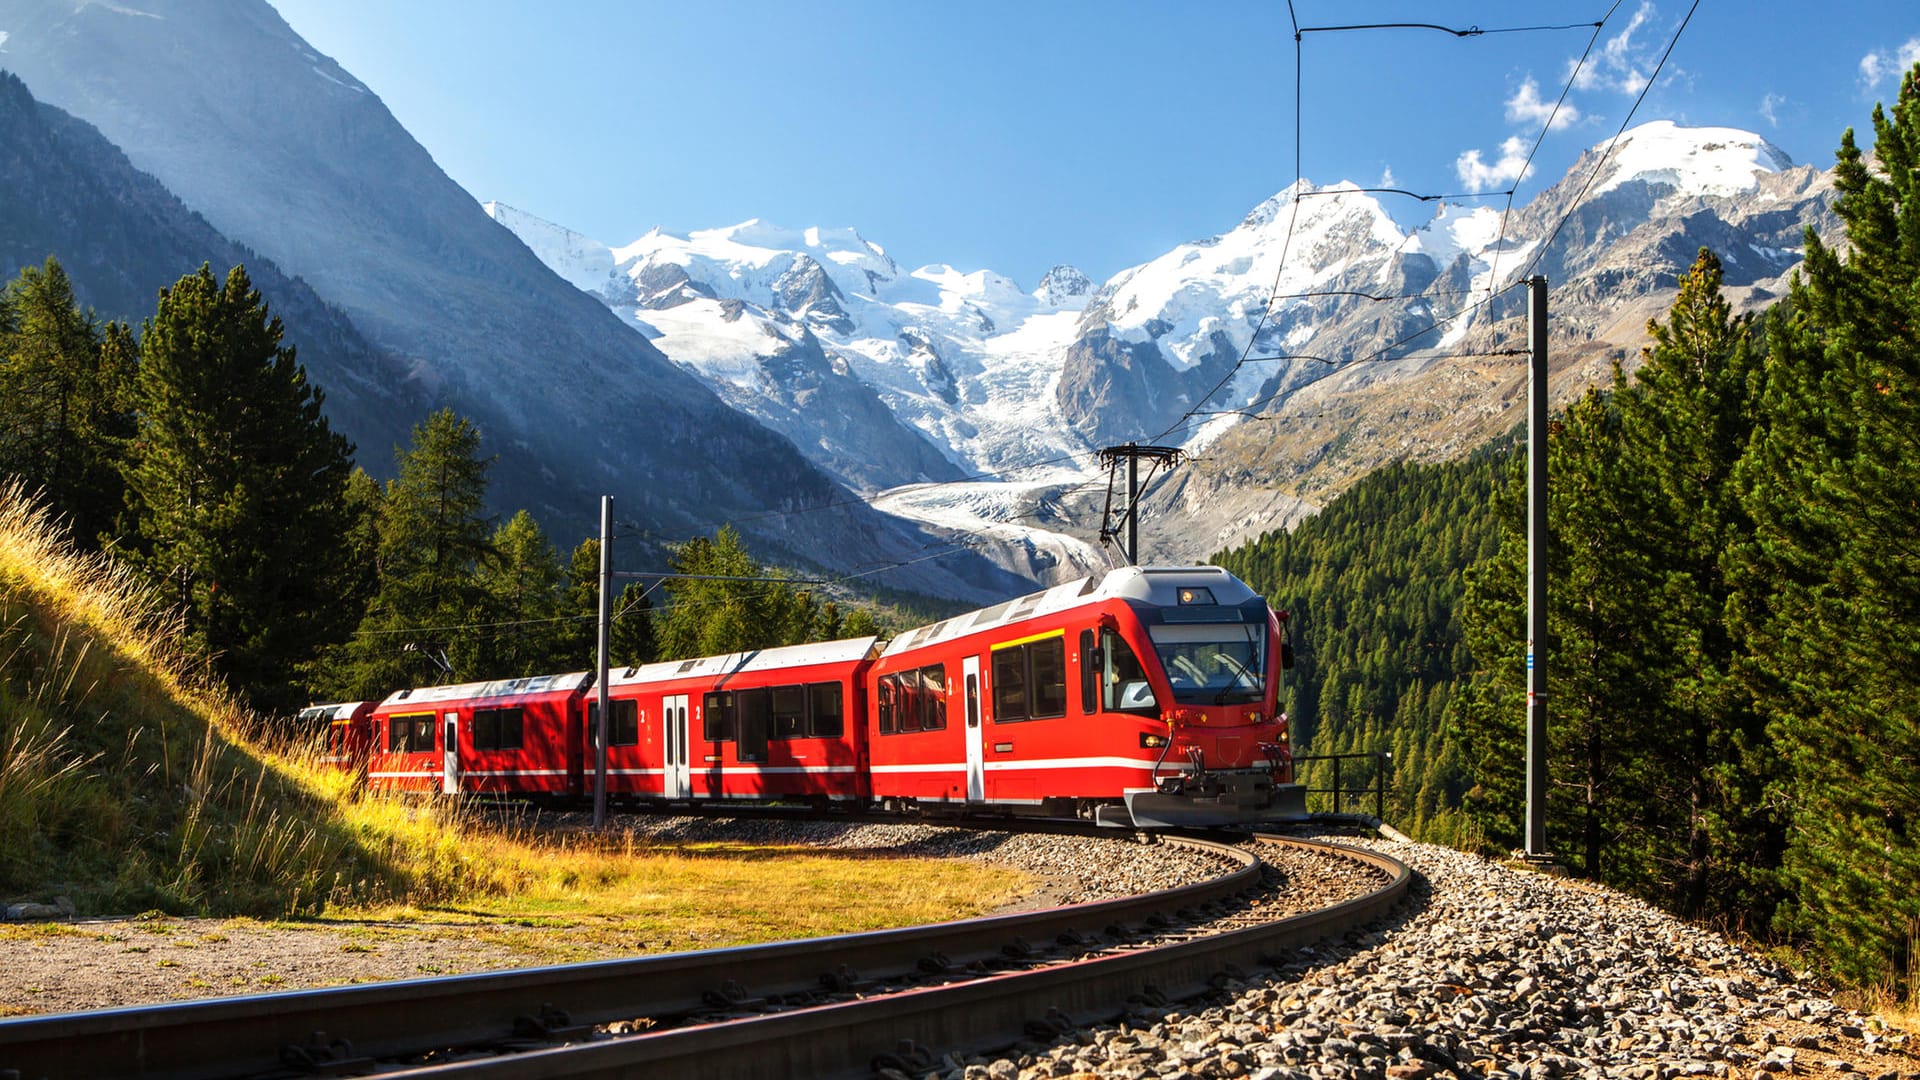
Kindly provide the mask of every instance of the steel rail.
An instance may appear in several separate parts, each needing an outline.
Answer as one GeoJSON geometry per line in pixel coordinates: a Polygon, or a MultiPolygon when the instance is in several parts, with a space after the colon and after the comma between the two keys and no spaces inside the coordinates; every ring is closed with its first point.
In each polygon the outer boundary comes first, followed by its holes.
{"type": "Polygon", "coordinates": [[[1276,960],[1286,950],[1337,935],[1384,917],[1405,895],[1413,875],[1404,864],[1387,855],[1332,844],[1263,835],[1262,840],[1333,851],[1385,871],[1389,880],[1376,890],[1324,909],[1179,943],[855,1001],[669,1031],[383,1073],[391,1078],[483,1080],[580,1080],[621,1077],[699,1076],[704,1080],[782,1076],[829,1078],[872,1076],[876,1060],[905,1044],[956,1051],[1005,1047],[1062,1016],[1075,1026],[1106,1021],[1125,1015],[1129,998],[1170,1001],[1190,999],[1217,987],[1223,974],[1276,960]]]}
{"type": "Polygon", "coordinates": [[[955,966],[999,957],[1002,947],[1016,940],[1049,941],[1069,931],[1097,931],[1233,897],[1259,883],[1259,859],[1243,849],[1198,840],[1170,838],[1162,842],[1201,848],[1239,865],[1216,879],[1138,896],[924,926],[759,945],[461,976],[246,996],[0,1021],[0,1076],[13,1071],[23,1080],[127,1077],[156,1080],[262,1075],[282,1070],[286,1048],[348,1046],[355,1058],[389,1058],[443,1047],[494,1044],[564,1012],[569,1026],[596,1025],[647,1017],[712,1012],[703,999],[732,980],[750,984],[754,995],[818,993],[824,978],[851,970],[865,980],[913,970],[932,955],[955,966]]]}

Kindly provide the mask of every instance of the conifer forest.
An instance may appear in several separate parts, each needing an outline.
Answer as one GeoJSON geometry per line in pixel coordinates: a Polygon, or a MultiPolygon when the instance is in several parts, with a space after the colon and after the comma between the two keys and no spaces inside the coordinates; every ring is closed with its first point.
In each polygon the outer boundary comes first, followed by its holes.
{"type": "MultiPolygon", "coordinates": [[[[1755,316],[1732,312],[1717,253],[1702,249],[1637,364],[1569,404],[1550,433],[1550,849],[1567,868],[1697,919],[1809,950],[1830,973],[1856,986],[1911,990],[1920,958],[1920,93],[1912,73],[1892,110],[1874,110],[1870,146],[1843,135],[1834,172],[1845,236],[1807,236],[1806,261],[1789,294],[1755,316]]],[[[402,686],[588,668],[593,662],[598,540],[558,549],[529,514],[491,515],[482,432],[449,410],[422,418],[382,484],[356,465],[356,449],[332,430],[292,343],[243,268],[185,272],[137,328],[82,311],[56,254],[0,291],[0,475],[25,479],[69,525],[74,541],[132,565],[183,617],[190,647],[263,713],[282,714],[308,701],[375,697],[402,686]]],[[[1299,657],[1285,700],[1299,753],[1388,752],[1386,818],[1417,837],[1500,853],[1520,843],[1525,704],[1524,511],[1519,437],[1509,436],[1456,461],[1380,468],[1293,530],[1268,534],[1216,557],[1289,614],[1299,657]]],[[[686,581],[663,589],[629,584],[614,602],[617,665],[877,633],[876,617],[793,584],[686,581]]],[[[732,529],[670,546],[671,571],[736,578],[768,576],[732,529]]],[[[1347,774],[1352,789],[1371,785],[1370,765],[1347,774]]]]}

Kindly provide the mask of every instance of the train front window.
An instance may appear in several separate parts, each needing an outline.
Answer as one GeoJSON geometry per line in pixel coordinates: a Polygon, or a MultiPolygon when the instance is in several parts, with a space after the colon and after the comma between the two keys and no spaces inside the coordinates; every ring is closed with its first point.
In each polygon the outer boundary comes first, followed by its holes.
{"type": "Polygon", "coordinates": [[[1265,626],[1257,624],[1163,624],[1148,627],[1155,650],[1169,680],[1177,704],[1217,705],[1261,701],[1265,691],[1265,626]]]}
{"type": "Polygon", "coordinates": [[[1151,714],[1156,713],[1158,704],[1142,664],[1126,640],[1109,629],[1102,632],[1101,664],[1102,705],[1108,711],[1133,711],[1151,714]]]}

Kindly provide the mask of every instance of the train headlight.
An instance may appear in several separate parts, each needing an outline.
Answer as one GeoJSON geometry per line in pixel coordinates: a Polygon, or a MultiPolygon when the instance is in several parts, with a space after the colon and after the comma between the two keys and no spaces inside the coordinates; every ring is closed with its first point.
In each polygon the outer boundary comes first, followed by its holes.
{"type": "Polygon", "coordinates": [[[1165,747],[1170,743],[1167,736],[1143,732],[1139,735],[1141,748],[1154,749],[1165,747]]]}

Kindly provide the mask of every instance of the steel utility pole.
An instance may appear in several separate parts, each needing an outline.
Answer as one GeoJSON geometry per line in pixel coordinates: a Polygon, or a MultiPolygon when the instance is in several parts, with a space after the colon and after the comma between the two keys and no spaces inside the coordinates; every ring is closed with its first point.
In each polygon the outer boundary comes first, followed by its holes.
{"type": "Polygon", "coordinates": [[[1546,859],[1547,723],[1548,599],[1548,443],[1547,279],[1542,275],[1528,279],[1530,355],[1528,406],[1527,705],[1525,851],[1528,858],[1546,859]]]}
{"type": "Polygon", "coordinates": [[[595,680],[597,709],[594,725],[595,768],[593,825],[597,829],[605,824],[607,798],[606,781],[609,722],[609,662],[611,627],[612,539],[612,496],[603,494],[601,508],[597,636],[597,654],[595,680]]]}
{"type": "Polygon", "coordinates": [[[1123,526],[1113,522],[1113,489],[1120,462],[1124,460],[1127,467],[1127,502],[1123,516],[1125,543],[1121,546],[1128,565],[1137,565],[1138,551],[1139,499],[1142,486],[1138,466],[1140,459],[1144,458],[1151,462],[1147,482],[1151,482],[1153,470],[1174,465],[1184,458],[1186,452],[1176,447],[1144,446],[1131,442],[1123,445],[1105,448],[1100,453],[1101,462],[1109,468],[1109,489],[1100,535],[1103,543],[1118,539],[1123,526]]]}
{"type": "Polygon", "coordinates": [[[616,578],[655,581],[686,580],[773,584],[832,584],[828,579],[637,572],[618,572],[613,569],[612,553],[613,523],[611,495],[602,495],[601,513],[597,655],[595,675],[596,716],[592,725],[594,748],[594,798],[593,825],[598,830],[606,821],[608,749],[610,729],[610,655],[612,624],[612,584],[616,578]]]}

